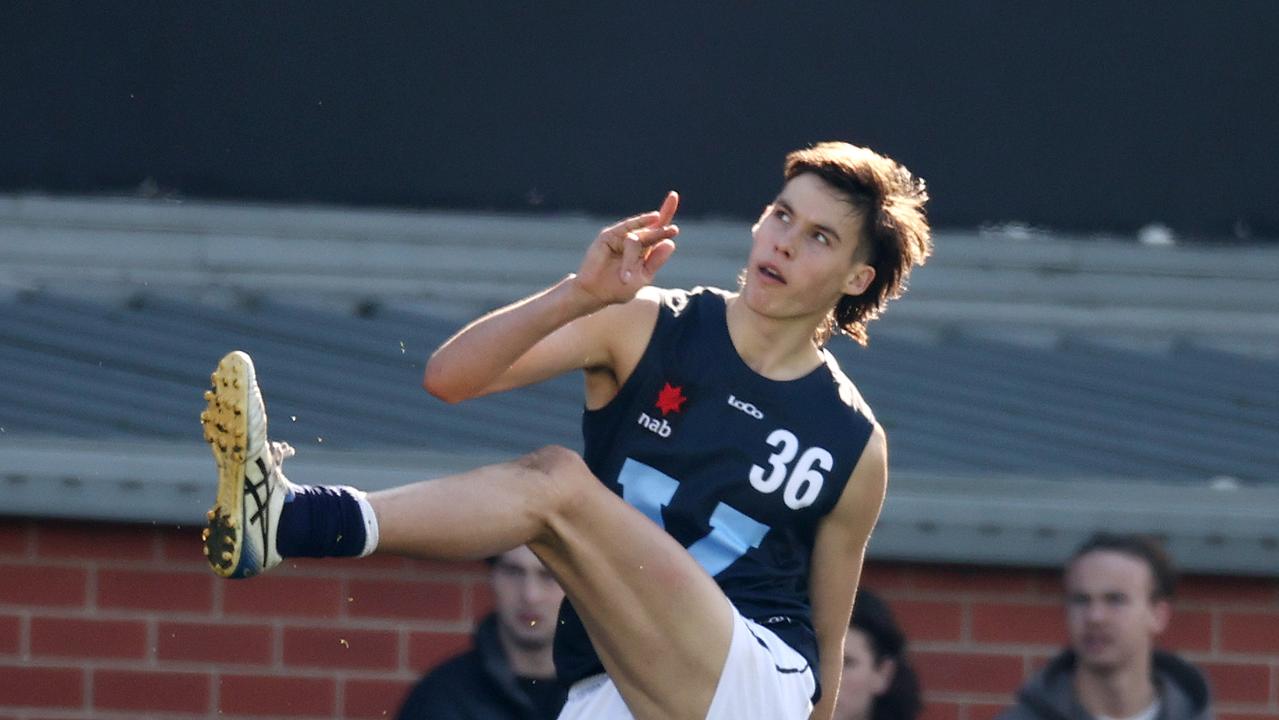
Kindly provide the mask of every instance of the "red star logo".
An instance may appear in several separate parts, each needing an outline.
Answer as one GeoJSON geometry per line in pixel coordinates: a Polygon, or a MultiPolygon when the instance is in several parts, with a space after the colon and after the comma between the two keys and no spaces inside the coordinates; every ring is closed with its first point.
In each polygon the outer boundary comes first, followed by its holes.
{"type": "Polygon", "coordinates": [[[667,415],[670,411],[679,412],[683,403],[689,399],[682,394],[682,388],[679,386],[672,386],[668,381],[660,392],[657,400],[656,407],[662,411],[663,416],[667,415]]]}

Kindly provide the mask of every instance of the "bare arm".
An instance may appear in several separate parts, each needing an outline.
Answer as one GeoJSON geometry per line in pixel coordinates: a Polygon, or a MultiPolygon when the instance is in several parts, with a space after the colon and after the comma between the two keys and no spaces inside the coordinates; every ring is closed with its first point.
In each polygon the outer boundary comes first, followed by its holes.
{"type": "Polygon", "coordinates": [[[865,548],[882,506],[887,482],[886,439],[882,429],[877,425],[836,507],[822,522],[817,534],[812,561],[810,588],[815,631],[818,639],[822,691],[822,697],[811,716],[811,720],[831,720],[842,672],[844,643],[863,563],[865,548]]]}
{"type": "Polygon", "coordinates": [[[486,315],[466,326],[434,352],[427,364],[423,383],[428,392],[451,403],[530,384],[576,369],[613,366],[612,340],[621,328],[631,327],[625,321],[637,292],[648,284],[673,251],[678,228],[671,223],[678,205],[678,195],[670,193],[659,210],[634,216],[604,229],[588,249],[578,272],[537,294],[486,315]]]}

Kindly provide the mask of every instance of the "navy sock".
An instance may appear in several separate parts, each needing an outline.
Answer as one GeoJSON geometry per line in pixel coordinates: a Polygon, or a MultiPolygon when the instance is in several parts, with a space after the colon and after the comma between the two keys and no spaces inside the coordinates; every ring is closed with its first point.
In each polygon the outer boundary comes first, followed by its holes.
{"type": "Polygon", "coordinates": [[[282,557],[353,557],[363,554],[366,542],[366,526],[360,502],[351,488],[330,486],[292,486],[293,496],[285,501],[279,520],[276,540],[277,550],[282,557]]]}

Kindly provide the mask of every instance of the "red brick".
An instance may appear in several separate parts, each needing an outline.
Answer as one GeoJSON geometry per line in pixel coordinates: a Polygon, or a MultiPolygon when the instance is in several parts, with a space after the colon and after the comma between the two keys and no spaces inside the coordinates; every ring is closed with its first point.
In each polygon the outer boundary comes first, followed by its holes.
{"type": "Polygon", "coordinates": [[[302,573],[319,572],[326,574],[366,574],[370,573],[399,576],[404,573],[410,561],[404,557],[388,554],[376,554],[362,558],[295,559],[288,562],[296,564],[296,569],[302,573]]]}
{"type": "Polygon", "coordinates": [[[978,602],[972,607],[972,640],[979,643],[1009,643],[1014,644],[1063,645],[1067,639],[1063,609],[1058,605],[1048,605],[978,602]]]}
{"type": "Polygon", "coordinates": [[[178,570],[200,570],[207,573],[208,567],[199,534],[206,528],[201,523],[196,526],[161,527],[155,529],[160,543],[160,558],[166,566],[178,570]]]}
{"type": "Polygon", "coordinates": [[[1247,604],[1275,606],[1279,604],[1279,582],[1273,579],[1230,577],[1187,577],[1182,580],[1178,588],[1178,599],[1184,601],[1203,601],[1233,605],[1247,604]]]}
{"type": "Polygon", "coordinates": [[[1059,654],[1060,650],[1053,650],[1053,651],[1042,653],[1032,653],[1028,655],[1028,666],[1031,673],[1037,673],[1042,670],[1059,654]]]}
{"type": "Polygon", "coordinates": [[[313,678],[253,675],[224,675],[219,686],[221,706],[217,709],[220,714],[235,715],[259,715],[271,717],[288,716],[333,716],[336,706],[336,686],[334,680],[326,678],[313,678]]]}
{"type": "Polygon", "coordinates": [[[212,587],[215,579],[209,572],[178,572],[119,570],[100,570],[98,580],[98,606],[104,608],[121,608],[166,611],[209,612],[212,607],[212,587]]]}
{"type": "Polygon", "coordinates": [[[188,564],[192,567],[204,567],[206,562],[201,549],[202,545],[201,536],[203,525],[194,525],[190,526],[176,526],[160,527],[156,529],[159,545],[160,556],[163,561],[181,564],[188,564]]]}
{"type": "Polygon", "coordinates": [[[347,680],[344,685],[344,701],[343,714],[345,718],[394,718],[415,681],[347,680]]]}
{"type": "Polygon", "coordinates": [[[1217,712],[1216,715],[1217,720],[1279,720],[1279,710],[1269,713],[1263,712],[1244,713],[1242,712],[1217,712]]]}
{"type": "Polygon", "coordinates": [[[867,560],[864,565],[858,587],[863,587],[881,595],[885,595],[897,590],[904,590],[909,587],[910,579],[910,572],[908,566],[894,563],[887,563],[867,560]]]}
{"type": "Polygon", "coordinates": [[[46,607],[81,607],[86,604],[88,596],[87,588],[88,574],[86,570],[78,568],[50,567],[31,565],[20,565],[0,564],[0,576],[5,580],[0,585],[0,604],[28,605],[46,607]]]}
{"type": "Polygon", "coordinates": [[[1024,679],[1022,658],[1018,655],[1004,655],[985,653],[968,653],[916,651],[913,657],[924,688],[931,692],[976,692],[1005,693],[1020,686],[1024,679]]]}
{"type": "MultiPolygon", "coordinates": [[[[993,720],[1012,705],[1011,699],[1009,703],[979,703],[975,702],[966,704],[965,709],[966,720],[993,720]]],[[[1014,691],[1010,689],[1009,695],[1014,691]]]]}
{"type": "Polygon", "coordinates": [[[21,648],[21,628],[22,618],[15,616],[0,616],[0,654],[17,654],[21,648]]]}
{"type": "Polygon", "coordinates": [[[1027,572],[1017,569],[997,569],[978,567],[948,566],[917,566],[913,571],[913,587],[922,591],[964,595],[981,594],[995,594],[1003,598],[1021,595],[1030,595],[1033,588],[1032,578],[1027,572]]]}
{"type": "Polygon", "coordinates": [[[160,661],[191,661],[251,665],[267,665],[273,661],[274,629],[267,625],[252,625],[221,623],[187,623],[165,622],[158,625],[157,632],[158,639],[157,656],[160,661]]]}
{"type": "Polygon", "coordinates": [[[960,720],[961,706],[959,703],[939,701],[933,701],[925,703],[920,720],[960,720]]]}
{"type": "Polygon", "coordinates": [[[1221,616],[1221,652],[1253,653],[1279,655],[1279,609],[1269,612],[1223,612],[1221,616]]]}
{"type": "Polygon", "coordinates": [[[336,578],[320,578],[298,577],[294,575],[265,575],[248,582],[233,582],[222,585],[222,610],[229,615],[250,615],[256,618],[265,617],[281,617],[334,618],[340,615],[346,600],[342,595],[342,581],[336,578]]]}
{"type": "Polygon", "coordinates": [[[353,599],[348,604],[348,613],[355,617],[374,617],[412,619],[435,619],[464,620],[461,586],[455,583],[369,580],[350,580],[348,596],[353,599]]]}
{"type": "Polygon", "coordinates": [[[391,631],[376,631],[335,628],[286,628],[284,634],[284,663],[290,666],[331,668],[380,669],[393,670],[398,667],[398,633],[391,631]]]}
{"type": "Polygon", "coordinates": [[[409,635],[408,659],[409,669],[418,672],[424,672],[435,667],[443,661],[468,650],[473,643],[470,634],[455,633],[415,632],[409,635]]]}
{"type": "Polygon", "coordinates": [[[1159,645],[1175,652],[1208,652],[1212,650],[1212,613],[1206,610],[1178,610],[1172,614],[1172,621],[1159,639],[1159,645]]]}
{"type": "Polygon", "coordinates": [[[0,523],[0,558],[11,559],[23,559],[27,557],[27,545],[28,530],[31,525],[30,521],[3,519],[0,523]]]}
{"type": "Polygon", "coordinates": [[[410,576],[419,579],[447,579],[486,580],[489,576],[489,569],[487,564],[481,561],[469,562],[432,561],[407,559],[404,566],[410,576]]]}
{"type": "Polygon", "coordinates": [[[84,679],[82,670],[71,668],[33,668],[0,664],[0,697],[5,705],[56,708],[81,708],[84,704],[84,679]]]}
{"type": "Polygon", "coordinates": [[[492,586],[487,582],[473,584],[470,588],[471,596],[471,612],[470,619],[476,623],[491,613],[495,608],[495,597],[492,590],[492,586]]]}
{"type": "Polygon", "coordinates": [[[120,710],[130,711],[204,713],[208,711],[211,703],[211,678],[208,674],[163,672],[108,670],[95,670],[93,680],[94,704],[96,709],[120,710]]]}
{"type": "Polygon", "coordinates": [[[147,657],[147,624],[143,621],[105,620],[66,618],[35,617],[31,619],[30,637],[31,653],[38,657],[141,659],[147,657]]]}
{"type": "Polygon", "coordinates": [[[1198,663],[1209,678],[1209,683],[1213,690],[1214,700],[1219,703],[1252,703],[1263,704],[1268,702],[1271,695],[1272,673],[1267,665],[1251,664],[1198,663]]]}
{"type": "Polygon", "coordinates": [[[958,602],[927,601],[897,599],[887,601],[910,642],[939,641],[958,641],[962,639],[963,617],[963,606],[958,602]]]}
{"type": "Polygon", "coordinates": [[[151,526],[145,526],[97,523],[42,523],[36,527],[36,555],[43,559],[152,560],[155,556],[155,534],[151,526]]]}

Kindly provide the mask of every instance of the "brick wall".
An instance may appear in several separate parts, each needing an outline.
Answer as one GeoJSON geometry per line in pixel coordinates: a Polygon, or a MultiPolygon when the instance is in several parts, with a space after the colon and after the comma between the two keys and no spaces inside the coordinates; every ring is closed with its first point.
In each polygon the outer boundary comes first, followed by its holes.
{"type": "MultiPolygon", "coordinates": [[[[472,622],[490,607],[483,566],[421,563],[392,558],[298,562],[250,582],[222,582],[207,572],[199,553],[198,529],[0,519],[0,720],[120,720],[139,717],[224,718],[377,718],[393,716],[402,696],[421,671],[466,646],[472,622]]],[[[1063,639],[1054,572],[876,563],[867,569],[866,583],[890,600],[908,630],[928,698],[927,720],[987,720],[1003,707],[1023,678],[1055,652],[1063,639]]],[[[1219,716],[1229,720],[1279,720],[1279,579],[1188,578],[1167,643],[1207,669],[1219,699],[1219,716]]]]}

